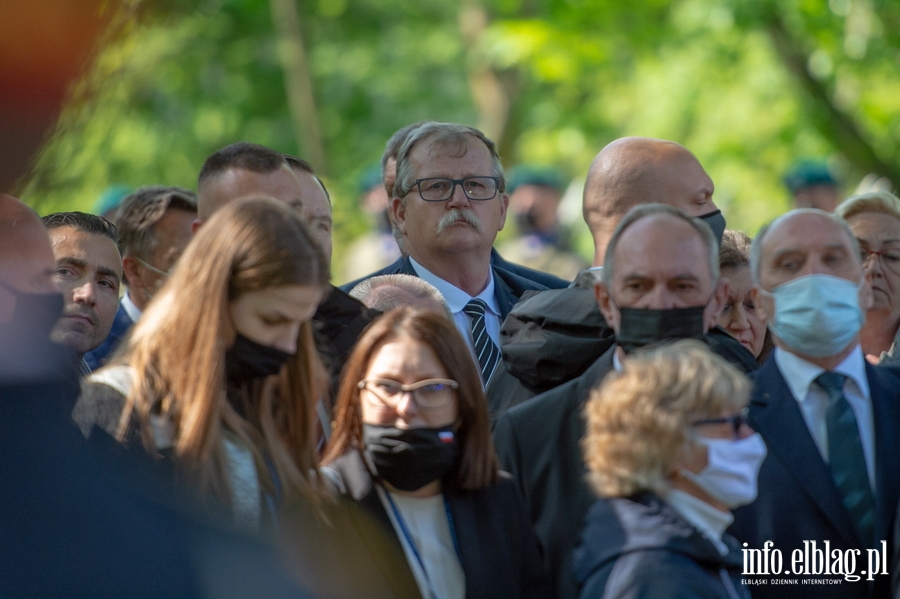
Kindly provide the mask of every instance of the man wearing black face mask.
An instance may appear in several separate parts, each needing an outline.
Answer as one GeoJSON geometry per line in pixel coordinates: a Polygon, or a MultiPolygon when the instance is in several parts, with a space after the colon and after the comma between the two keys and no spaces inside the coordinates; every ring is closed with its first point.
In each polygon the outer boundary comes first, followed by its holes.
{"type": "Polygon", "coordinates": [[[501,465],[512,474],[528,503],[536,533],[542,542],[559,598],[575,597],[576,590],[571,571],[571,554],[585,515],[593,499],[585,480],[586,472],[578,443],[585,431],[580,412],[591,390],[633,350],[670,339],[705,337],[727,295],[727,284],[718,277],[718,243],[710,227],[665,204],[646,204],[629,211],[613,233],[604,260],[603,280],[595,286],[596,301],[616,335],[616,343],[591,365],[583,375],[505,412],[497,423],[494,438],[501,465]]]}
{"type": "MultiPolygon", "coordinates": [[[[612,142],[600,151],[591,165],[586,178],[583,199],[583,216],[594,239],[595,252],[592,267],[579,272],[572,286],[566,289],[541,292],[521,300],[512,310],[501,327],[501,345],[503,359],[486,391],[494,420],[507,409],[579,376],[613,344],[613,331],[600,312],[594,298],[593,286],[602,271],[606,249],[614,230],[625,215],[635,206],[651,203],[667,204],[680,210],[689,216],[700,218],[710,226],[720,243],[725,227],[725,220],[713,200],[714,184],[696,157],[686,148],[674,142],[652,138],[626,137],[612,142]]],[[[717,342],[710,347],[745,372],[756,367],[754,357],[720,329],[712,335],[717,342]]]]}

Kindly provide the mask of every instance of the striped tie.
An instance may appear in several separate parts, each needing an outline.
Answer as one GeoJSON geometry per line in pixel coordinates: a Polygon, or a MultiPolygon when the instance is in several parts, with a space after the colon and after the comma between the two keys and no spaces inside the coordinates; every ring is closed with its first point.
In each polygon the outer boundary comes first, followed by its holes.
{"type": "Polygon", "coordinates": [[[864,546],[871,547],[874,540],[875,507],[858,427],[854,413],[843,392],[843,385],[847,377],[836,372],[824,372],[815,380],[816,384],[826,391],[829,397],[826,412],[829,464],[835,484],[843,499],[844,504],[856,525],[864,546]]]}
{"type": "Polygon", "coordinates": [[[470,320],[475,353],[479,363],[483,382],[486,386],[498,363],[500,356],[500,350],[487,333],[485,321],[486,304],[481,299],[473,299],[465,306],[463,310],[470,320]]]}

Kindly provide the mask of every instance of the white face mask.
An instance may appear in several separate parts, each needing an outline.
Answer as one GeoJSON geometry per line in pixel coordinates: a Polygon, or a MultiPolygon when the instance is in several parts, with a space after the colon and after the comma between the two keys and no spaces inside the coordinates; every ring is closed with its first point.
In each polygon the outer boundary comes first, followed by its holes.
{"type": "Polygon", "coordinates": [[[708,464],[698,475],[683,468],[680,473],[699,487],[712,497],[732,509],[753,502],[757,495],[757,480],[759,471],[767,452],[765,444],[758,432],[738,440],[716,438],[698,437],[697,441],[708,448],[708,464]]]}
{"type": "Polygon", "coordinates": [[[859,332],[865,322],[865,315],[859,304],[859,292],[865,279],[856,284],[841,278],[823,274],[814,274],[801,277],[775,287],[771,293],[759,288],[760,294],[774,298],[774,314],[767,324],[768,328],[789,348],[814,357],[833,356],[846,349],[859,332]]]}

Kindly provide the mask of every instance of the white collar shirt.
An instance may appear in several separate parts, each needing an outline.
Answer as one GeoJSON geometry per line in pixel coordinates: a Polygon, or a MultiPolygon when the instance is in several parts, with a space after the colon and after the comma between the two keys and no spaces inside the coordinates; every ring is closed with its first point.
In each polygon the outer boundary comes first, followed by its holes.
{"type": "Polygon", "coordinates": [[[135,323],[140,319],[142,312],[134,303],[130,297],[129,292],[126,291],[120,301],[123,308],[131,320],[135,323]]]}
{"type": "MultiPolygon", "coordinates": [[[[799,407],[811,435],[824,460],[828,462],[828,450],[826,412],[828,397],[826,392],[813,382],[825,370],[778,346],[775,350],[775,362],[799,407]]],[[[875,466],[874,425],[869,385],[865,369],[865,358],[858,344],[853,350],[833,371],[845,375],[847,379],[843,388],[844,394],[855,416],[858,427],[870,483],[875,489],[875,466]]]]}
{"type": "Polygon", "coordinates": [[[495,344],[500,347],[499,331],[501,322],[499,307],[494,293],[495,283],[492,270],[491,269],[488,283],[484,290],[473,298],[469,294],[434,274],[410,257],[410,262],[417,275],[423,280],[435,286],[444,297],[453,315],[456,326],[474,354],[474,346],[472,338],[470,319],[463,310],[468,302],[475,298],[483,300],[487,307],[485,318],[487,333],[495,344]]]}

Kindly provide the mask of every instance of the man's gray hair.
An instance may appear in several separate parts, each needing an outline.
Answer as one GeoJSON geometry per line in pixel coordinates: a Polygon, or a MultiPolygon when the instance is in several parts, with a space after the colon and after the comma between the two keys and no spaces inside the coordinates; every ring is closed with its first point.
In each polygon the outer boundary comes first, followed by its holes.
{"type": "Polygon", "coordinates": [[[762,227],[752,241],[750,251],[750,264],[753,281],[755,285],[760,286],[762,244],[770,229],[785,219],[797,214],[814,214],[827,217],[840,227],[849,240],[854,258],[858,265],[862,266],[862,262],[859,243],[846,221],[838,216],[815,208],[799,208],[790,211],[776,218],[762,227]]]}
{"type": "Polygon", "coordinates": [[[410,155],[416,144],[428,138],[435,145],[445,148],[452,152],[452,156],[463,156],[467,150],[470,136],[476,138],[486,145],[492,158],[492,174],[499,178],[499,193],[504,192],[506,187],[505,176],[496,145],[493,141],[486,137],[484,133],[474,127],[453,123],[428,121],[411,131],[401,147],[397,157],[397,175],[394,187],[393,196],[401,199],[402,205],[406,204],[407,196],[415,184],[416,175],[410,160],[410,155]]]}
{"type": "Polygon", "coordinates": [[[385,313],[395,308],[408,306],[416,304],[416,300],[433,301],[440,307],[448,318],[452,321],[453,315],[442,293],[430,283],[412,275],[402,274],[390,274],[376,276],[362,281],[349,292],[350,296],[359,301],[368,307],[385,313]]]}
{"type": "Polygon", "coordinates": [[[611,287],[613,279],[615,249],[621,237],[629,227],[642,219],[656,215],[668,215],[683,221],[687,223],[696,230],[703,242],[708,254],[711,281],[714,286],[719,277],[719,242],[712,230],[705,222],[698,218],[692,218],[676,208],[666,204],[651,203],[636,206],[630,210],[620,222],[614,231],[606,249],[602,274],[602,279],[607,288],[611,287]]]}

